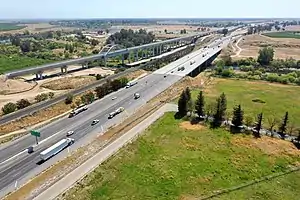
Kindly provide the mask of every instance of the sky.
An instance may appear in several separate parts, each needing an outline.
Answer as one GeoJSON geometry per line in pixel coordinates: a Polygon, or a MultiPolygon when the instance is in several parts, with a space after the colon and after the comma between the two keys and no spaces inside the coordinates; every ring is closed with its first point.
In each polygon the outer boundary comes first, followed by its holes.
{"type": "Polygon", "coordinates": [[[300,0],[204,0],[119,0],[1,0],[0,7],[0,19],[27,19],[80,18],[300,18],[300,0]]]}

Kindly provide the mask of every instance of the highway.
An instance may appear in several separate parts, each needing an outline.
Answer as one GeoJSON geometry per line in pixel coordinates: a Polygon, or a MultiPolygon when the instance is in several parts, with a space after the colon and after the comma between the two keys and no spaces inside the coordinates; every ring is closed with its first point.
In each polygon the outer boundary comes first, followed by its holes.
{"type": "MultiPolygon", "coordinates": [[[[40,140],[45,140],[40,143],[32,154],[28,154],[25,149],[35,143],[35,137],[27,135],[8,145],[0,147],[0,196],[14,189],[14,185],[16,181],[25,183],[28,179],[39,173],[56,162],[58,158],[62,158],[67,155],[66,151],[62,152],[44,163],[40,164],[39,153],[48,147],[65,137],[67,132],[72,130],[76,133],[71,137],[75,139],[75,143],[70,147],[71,151],[79,147],[87,136],[105,132],[111,126],[119,123],[127,117],[131,115],[148,101],[184,77],[188,72],[177,74],[171,74],[165,75],[171,70],[177,71],[178,66],[184,66],[192,60],[196,59],[198,63],[204,63],[209,57],[202,57],[203,53],[210,55],[214,52],[221,50],[221,47],[217,49],[218,43],[213,43],[208,49],[201,49],[181,58],[159,70],[139,80],[138,84],[126,89],[125,88],[107,96],[100,100],[96,101],[88,106],[88,110],[83,112],[72,118],[65,117],[46,126],[40,129],[41,135],[40,140]],[[124,107],[125,111],[112,119],[108,119],[108,114],[120,107],[124,107]],[[132,95],[137,92],[141,94],[141,98],[135,100],[132,95]],[[95,119],[101,120],[98,124],[91,126],[91,122],[95,119]],[[118,99],[111,100],[115,95],[118,99]],[[36,174],[29,174],[34,170],[36,174]]],[[[193,65],[194,68],[198,67],[193,65]]]]}

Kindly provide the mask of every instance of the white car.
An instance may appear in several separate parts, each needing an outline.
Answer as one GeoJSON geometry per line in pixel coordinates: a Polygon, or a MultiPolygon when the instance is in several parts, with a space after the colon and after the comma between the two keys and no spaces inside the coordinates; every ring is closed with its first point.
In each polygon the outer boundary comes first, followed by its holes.
{"type": "Polygon", "coordinates": [[[113,100],[117,99],[117,97],[112,97],[112,101],[113,100]]]}
{"type": "Polygon", "coordinates": [[[94,120],[93,120],[91,125],[93,126],[94,125],[98,123],[99,123],[100,120],[96,119],[94,120]]]}
{"type": "Polygon", "coordinates": [[[74,131],[68,131],[66,136],[68,137],[74,134],[74,131]]]}

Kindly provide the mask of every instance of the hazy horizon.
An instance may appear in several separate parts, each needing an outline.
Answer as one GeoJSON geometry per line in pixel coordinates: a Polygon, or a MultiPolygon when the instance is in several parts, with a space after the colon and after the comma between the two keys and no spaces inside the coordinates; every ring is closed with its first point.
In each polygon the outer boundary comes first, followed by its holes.
{"type": "Polygon", "coordinates": [[[141,18],[166,19],[183,18],[187,19],[194,18],[207,19],[205,18],[214,19],[214,18],[221,19],[240,19],[244,18],[248,19],[291,18],[299,18],[298,9],[300,6],[300,1],[292,0],[287,0],[274,3],[274,0],[266,0],[262,1],[254,0],[241,3],[239,0],[215,1],[208,1],[202,2],[198,0],[169,0],[161,1],[157,0],[145,1],[132,0],[117,2],[101,0],[88,0],[84,1],[74,0],[55,0],[42,2],[37,0],[29,0],[25,1],[19,0],[13,1],[5,1],[1,3],[0,16],[0,20],[19,20],[24,19],[28,20],[35,19],[43,20],[64,19],[121,19],[125,18],[132,19],[141,18]]]}

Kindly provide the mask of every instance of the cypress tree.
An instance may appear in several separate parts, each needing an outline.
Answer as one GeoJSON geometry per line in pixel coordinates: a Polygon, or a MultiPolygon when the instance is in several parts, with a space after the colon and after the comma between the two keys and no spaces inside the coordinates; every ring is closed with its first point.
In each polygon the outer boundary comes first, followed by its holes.
{"type": "Polygon", "coordinates": [[[236,127],[242,126],[243,124],[243,112],[241,108],[241,105],[239,105],[235,107],[233,111],[233,115],[232,124],[236,127]]]}
{"type": "Polygon", "coordinates": [[[226,96],[223,92],[220,96],[220,110],[221,120],[224,120],[225,118],[225,114],[227,107],[227,101],[226,96]]]}
{"type": "Polygon", "coordinates": [[[178,102],[178,114],[181,116],[185,116],[187,113],[187,96],[185,91],[183,91],[180,96],[178,102]]]}
{"type": "Polygon", "coordinates": [[[279,133],[281,136],[282,138],[285,132],[286,132],[286,128],[288,123],[288,112],[286,112],[281,125],[279,128],[279,133]]]}
{"type": "Polygon", "coordinates": [[[215,112],[213,116],[213,124],[212,122],[213,127],[220,127],[222,123],[222,103],[220,98],[218,98],[217,101],[215,112]]]}
{"type": "Polygon", "coordinates": [[[205,103],[203,93],[204,92],[200,91],[197,98],[195,105],[195,109],[197,114],[198,114],[199,118],[201,116],[204,116],[205,115],[204,108],[205,103]]]}
{"type": "Polygon", "coordinates": [[[256,138],[259,138],[260,136],[260,131],[262,126],[263,114],[264,113],[259,113],[261,114],[258,114],[257,118],[257,122],[255,127],[253,133],[256,138]]]}

